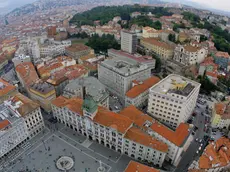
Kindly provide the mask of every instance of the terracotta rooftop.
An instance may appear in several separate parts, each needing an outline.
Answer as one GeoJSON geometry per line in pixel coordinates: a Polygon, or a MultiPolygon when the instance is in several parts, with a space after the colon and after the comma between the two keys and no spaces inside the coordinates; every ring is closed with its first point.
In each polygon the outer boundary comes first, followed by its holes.
{"type": "Polygon", "coordinates": [[[144,92],[160,81],[160,78],[156,77],[157,76],[153,76],[149,78],[142,82],[140,82],[129,90],[126,94],[126,96],[130,98],[134,98],[138,96],[142,93],[144,92]]]}
{"type": "Polygon", "coordinates": [[[32,63],[30,62],[25,62],[23,63],[22,63],[16,66],[16,71],[20,76],[24,82],[26,86],[32,85],[31,84],[36,82],[39,78],[35,69],[32,63]]]}
{"type": "Polygon", "coordinates": [[[222,137],[215,142],[211,142],[205,149],[202,155],[199,160],[199,168],[202,169],[210,169],[214,168],[223,167],[228,165],[230,161],[230,141],[228,138],[222,137]]]}
{"type": "MultiPolygon", "coordinates": [[[[98,123],[107,127],[111,127],[117,130],[121,133],[125,133],[130,126],[131,126],[133,122],[128,118],[119,115],[104,108],[100,107],[99,107],[96,115],[93,120],[98,123]]],[[[58,107],[66,107],[74,111],[74,112],[78,112],[81,116],[82,114],[82,109],[81,109],[83,101],[81,99],[75,98],[68,99],[64,97],[61,96],[52,101],[52,104],[58,107]]]]}
{"type": "Polygon", "coordinates": [[[230,58],[229,54],[227,52],[223,52],[220,51],[216,52],[215,56],[218,57],[230,58]]]}
{"type": "Polygon", "coordinates": [[[145,130],[150,129],[157,133],[171,142],[178,146],[182,146],[182,145],[189,134],[189,126],[188,124],[182,123],[177,127],[176,131],[174,131],[170,129],[162,124],[158,122],[151,117],[138,110],[135,106],[131,105],[121,111],[120,114],[125,116],[133,120],[136,125],[144,129],[145,130]],[[147,121],[151,123],[152,124],[148,126],[150,127],[146,127],[145,125],[147,121]]]}
{"type": "Polygon", "coordinates": [[[1,87],[0,88],[0,96],[3,96],[14,90],[16,90],[16,87],[10,84],[4,80],[5,79],[0,78],[1,87]]]}
{"type": "Polygon", "coordinates": [[[184,48],[186,51],[191,52],[196,52],[201,49],[198,47],[197,47],[190,45],[185,45],[184,48]]]}
{"type": "Polygon", "coordinates": [[[87,46],[82,44],[74,44],[68,47],[66,47],[66,50],[74,52],[78,52],[90,49],[91,48],[87,46]]]}
{"type": "Polygon", "coordinates": [[[152,44],[156,46],[164,48],[169,50],[173,50],[173,47],[170,45],[164,42],[158,40],[154,38],[143,38],[142,41],[144,42],[148,42],[146,43],[152,44]]]}
{"type": "Polygon", "coordinates": [[[163,152],[167,152],[168,151],[168,147],[167,144],[163,143],[164,142],[159,141],[156,139],[147,134],[140,129],[133,127],[131,128],[126,132],[125,137],[126,138],[128,139],[136,142],[146,146],[163,152]]]}
{"type": "Polygon", "coordinates": [[[11,102],[14,103],[18,102],[20,101],[21,103],[17,109],[17,110],[22,116],[26,116],[29,113],[33,111],[39,107],[40,107],[39,104],[38,104],[27,97],[21,94],[22,93],[17,93],[13,98],[12,96],[11,102]]]}
{"type": "Polygon", "coordinates": [[[10,124],[11,123],[7,120],[3,120],[1,121],[0,122],[0,130],[2,130],[10,124]]]}
{"type": "Polygon", "coordinates": [[[134,161],[130,161],[124,172],[160,172],[160,171],[152,167],[147,166],[140,163],[134,161]]]}

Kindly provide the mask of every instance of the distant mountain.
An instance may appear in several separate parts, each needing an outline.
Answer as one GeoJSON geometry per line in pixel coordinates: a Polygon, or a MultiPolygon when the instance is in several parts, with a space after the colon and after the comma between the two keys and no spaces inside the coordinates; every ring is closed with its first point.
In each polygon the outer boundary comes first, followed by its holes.
{"type": "Polygon", "coordinates": [[[5,1],[1,1],[0,4],[0,15],[6,14],[7,13],[15,9],[16,8],[18,8],[29,3],[32,3],[36,1],[37,0],[3,0],[5,1]]]}

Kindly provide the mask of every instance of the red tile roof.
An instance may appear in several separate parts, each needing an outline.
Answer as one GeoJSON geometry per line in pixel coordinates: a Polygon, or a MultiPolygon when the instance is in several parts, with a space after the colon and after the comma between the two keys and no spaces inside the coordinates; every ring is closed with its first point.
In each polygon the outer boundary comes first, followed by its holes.
{"type": "Polygon", "coordinates": [[[0,121],[0,130],[1,130],[8,126],[10,123],[8,120],[2,120],[4,121],[0,121]]]}
{"type": "Polygon", "coordinates": [[[152,167],[147,166],[140,163],[134,161],[130,161],[127,167],[124,172],[160,172],[160,171],[152,167]]]}
{"type": "Polygon", "coordinates": [[[186,139],[189,135],[189,125],[184,123],[181,123],[177,128],[175,132],[162,124],[158,122],[151,117],[138,110],[135,106],[131,105],[121,111],[120,114],[125,116],[133,120],[136,125],[146,130],[149,129],[150,129],[162,136],[171,142],[178,146],[182,146],[182,145],[186,139]],[[149,127],[145,127],[146,120],[152,123],[149,127]]]}
{"type": "Polygon", "coordinates": [[[134,98],[138,96],[142,93],[144,92],[160,81],[160,78],[156,77],[157,76],[153,76],[149,78],[142,82],[141,82],[137,85],[131,88],[126,94],[126,96],[130,98],[134,98]]]}

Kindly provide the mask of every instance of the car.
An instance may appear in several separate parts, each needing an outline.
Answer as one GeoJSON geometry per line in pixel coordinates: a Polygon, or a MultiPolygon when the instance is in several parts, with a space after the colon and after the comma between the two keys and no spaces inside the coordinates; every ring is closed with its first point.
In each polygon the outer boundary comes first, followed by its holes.
{"type": "Polygon", "coordinates": [[[200,139],[196,138],[195,141],[198,141],[200,139]]]}
{"type": "Polygon", "coordinates": [[[201,150],[201,147],[199,147],[199,150],[201,150]]]}
{"type": "Polygon", "coordinates": [[[196,151],[197,154],[199,154],[199,151],[196,151]]]}
{"type": "Polygon", "coordinates": [[[202,141],[202,139],[200,139],[199,142],[200,144],[202,141]]]}
{"type": "Polygon", "coordinates": [[[202,142],[200,146],[202,147],[203,146],[202,142]]]}

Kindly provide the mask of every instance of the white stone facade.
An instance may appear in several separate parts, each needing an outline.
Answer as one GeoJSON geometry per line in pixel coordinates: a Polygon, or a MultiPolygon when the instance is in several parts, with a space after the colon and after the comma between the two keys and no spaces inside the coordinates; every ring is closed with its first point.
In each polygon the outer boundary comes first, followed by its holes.
{"type": "Polygon", "coordinates": [[[122,50],[129,53],[135,53],[136,49],[137,41],[137,37],[135,33],[133,33],[126,31],[122,30],[124,31],[121,31],[121,50],[122,50]]]}
{"type": "Polygon", "coordinates": [[[205,57],[207,57],[208,53],[208,50],[204,47],[197,47],[190,45],[184,45],[186,46],[181,45],[177,45],[177,46],[174,51],[174,55],[173,59],[178,62],[186,66],[192,65],[194,64],[198,64],[204,61],[205,57]]]}
{"type": "Polygon", "coordinates": [[[170,75],[159,82],[151,88],[150,89],[149,99],[148,104],[148,113],[155,118],[156,118],[162,122],[174,128],[179,127],[177,126],[181,123],[186,122],[191,115],[196,105],[196,102],[198,97],[200,86],[200,84],[179,75],[173,74],[170,75]]]}

